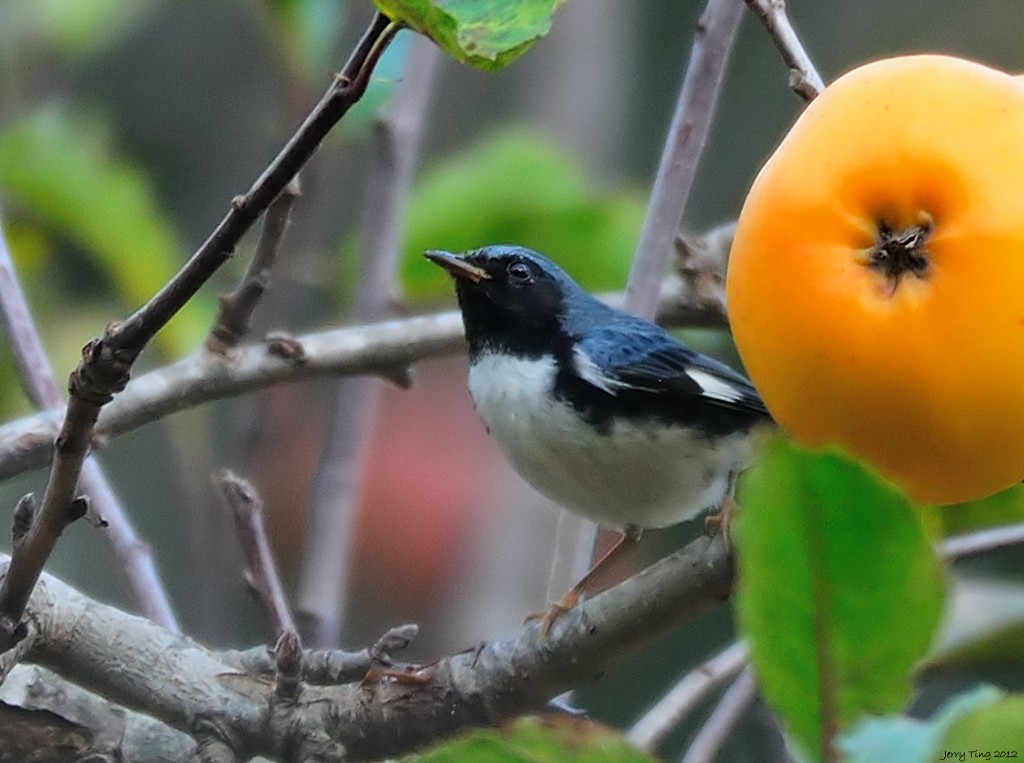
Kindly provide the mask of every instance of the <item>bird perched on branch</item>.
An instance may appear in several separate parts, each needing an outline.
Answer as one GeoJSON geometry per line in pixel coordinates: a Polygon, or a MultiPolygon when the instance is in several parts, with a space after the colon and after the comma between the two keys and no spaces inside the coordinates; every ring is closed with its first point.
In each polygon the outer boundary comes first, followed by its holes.
{"type": "Polygon", "coordinates": [[[488,431],[519,473],[537,490],[572,511],[623,533],[622,538],[544,618],[545,633],[559,613],[575,606],[595,572],[639,537],[642,529],[672,526],[730,502],[736,476],[752,458],[751,431],[770,418],[762,400],[749,382],[726,365],[691,350],[657,325],[606,305],[587,293],[558,265],[534,251],[516,246],[489,246],[460,255],[432,250],[424,255],[453,276],[470,352],[469,391],[488,431]]]}

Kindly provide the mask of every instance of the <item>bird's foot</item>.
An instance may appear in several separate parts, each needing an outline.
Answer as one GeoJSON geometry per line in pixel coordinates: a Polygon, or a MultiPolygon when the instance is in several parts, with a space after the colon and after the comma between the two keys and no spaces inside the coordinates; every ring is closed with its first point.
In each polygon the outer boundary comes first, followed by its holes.
{"type": "Polygon", "coordinates": [[[575,608],[579,604],[581,597],[579,592],[574,588],[563,597],[560,601],[552,603],[546,611],[529,613],[524,622],[540,621],[540,634],[542,640],[546,640],[551,629],[556,620],[564,614],[575,608]]]}
{"type": "Polygon", "coordinates": [[[736,501],[729,495],[722,500],[717,513],[707,516],[705,520],[705,531],[710,535],[721,533],[727,550],[732,551],[732,543],[730,531],[730,525],[738,509],[736,501]]]}

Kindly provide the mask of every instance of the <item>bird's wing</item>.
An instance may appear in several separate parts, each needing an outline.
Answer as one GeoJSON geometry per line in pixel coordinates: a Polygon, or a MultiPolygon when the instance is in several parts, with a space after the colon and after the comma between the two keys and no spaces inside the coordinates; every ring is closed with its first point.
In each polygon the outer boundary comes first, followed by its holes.
{"type": "Polygon", "coordinates": [[[724,364],[687,348],[666,332],[645,322],[631,320],[616,322],[590,331],[576,343],[574,359],[576,370],[585,381],[613,395],[631,391],[670,396],[681,399],[699,398],[707,403],[724,408],[767,415],[765,405],[750,382],[724,364]]]}

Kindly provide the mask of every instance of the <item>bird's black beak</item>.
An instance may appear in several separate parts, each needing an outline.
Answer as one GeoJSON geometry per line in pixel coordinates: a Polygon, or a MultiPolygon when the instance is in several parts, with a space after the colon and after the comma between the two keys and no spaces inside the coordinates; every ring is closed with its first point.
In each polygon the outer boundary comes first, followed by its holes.
{"type": "Polygon", "coordinates": [[[443,268],[453,277],[478,283],[484,280],[490,280],[492,276],[487,271],[468,262],[464,258],[449,252],[438,250],[431,250],[423,253],[427,259],[443,268]]]}

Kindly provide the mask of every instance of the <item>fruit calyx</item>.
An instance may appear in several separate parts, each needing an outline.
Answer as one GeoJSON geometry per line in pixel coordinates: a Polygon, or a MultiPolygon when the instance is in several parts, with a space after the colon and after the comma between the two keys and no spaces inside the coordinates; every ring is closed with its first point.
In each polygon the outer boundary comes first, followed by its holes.
{"type": "Polygon", "coordinates": [[[930,264],[930,257],[926,246],[933,228],[930,221],[920,223],[901,229],[895,229],[883,220],[878,222],[876,226],[877,232],[876,241],[869,254],[868,267],[880,273],[886,278],[889,294],[895,293],[903,276],[908,274],[923,279],[927,274],[930,264]]]}

